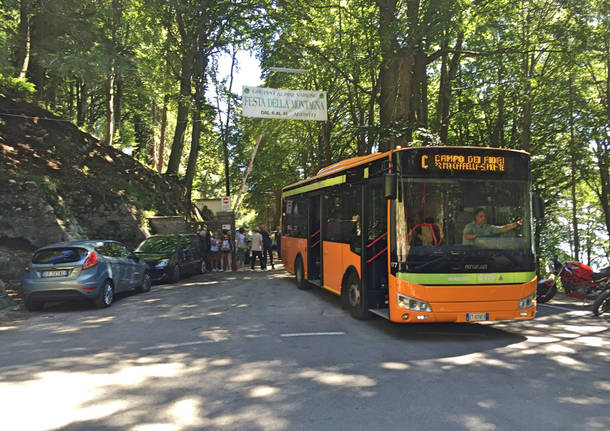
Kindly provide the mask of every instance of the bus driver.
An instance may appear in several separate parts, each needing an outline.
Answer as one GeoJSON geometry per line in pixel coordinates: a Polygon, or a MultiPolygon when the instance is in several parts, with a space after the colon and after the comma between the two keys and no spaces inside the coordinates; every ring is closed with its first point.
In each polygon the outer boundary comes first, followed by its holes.
{"type": "Polygon", "coordinates": [[[481,208],[477,208],[474,214],[474,221],[466,225],[463,231],[463,245],[474,245],[474,240],[480,237],[484,237],[495,236],[501,233],[515,229],[523,224],[521,220],[501,226],[498,226],[487,224],[487,218],[485,209],[481,208]]]}

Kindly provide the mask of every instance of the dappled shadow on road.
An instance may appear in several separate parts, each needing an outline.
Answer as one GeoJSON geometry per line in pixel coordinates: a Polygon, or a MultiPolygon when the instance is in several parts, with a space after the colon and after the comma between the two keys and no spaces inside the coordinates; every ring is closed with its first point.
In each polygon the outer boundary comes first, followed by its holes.
{"type": "Polygon", "coordinates": [[[438,429],[525,429],[534,424],[543,429],[608,429],[610,419],[602,409],[610,397],[610,380],[608,376],[608,324],[579,311],[546,314],[532,321],[485,324],[445,324],[399,325],[376,318],[364,322],[351,319],[339,306],[339,298],[321,290],[301,291],[288,282],[283,272],[206,274],[182,281],[179,285],[156,285],[150,293],[126,296],[108,309],[52,308],[0,334],[3,347],[24,352],[19,362],[2,361],[0,368],[0,405],[7,407],[2,422],[19,430],[160,430],[241,429],[256,430],[379,429],[404,423],[405,414],[438,429]],[[532,418],[523,414],[534,402],[538,411],[555,412],[532,418]],[[281,337],[287,333],[316,333],[338,334],[315,337],[281,337]],[[573,382],[590,382],[589,391],[581,392],[573,382]],[[566,382],[558,391],[556,381],[566,382]],[[504,403],[510,394],[511,404],[504,403]]]}

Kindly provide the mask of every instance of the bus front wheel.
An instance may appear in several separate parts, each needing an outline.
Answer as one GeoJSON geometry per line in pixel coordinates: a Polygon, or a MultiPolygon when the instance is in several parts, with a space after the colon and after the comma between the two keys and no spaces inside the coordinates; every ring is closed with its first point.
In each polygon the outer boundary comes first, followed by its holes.
{"type": "Polygon", "coordinates": [[[351,315],[357,319],[364,320],[370,318],[371,314],[368,310],[368,305],[362,291],[362,284],[358,276],[354,271],[347,277],[346,288],[346,301],[351,315]]]}

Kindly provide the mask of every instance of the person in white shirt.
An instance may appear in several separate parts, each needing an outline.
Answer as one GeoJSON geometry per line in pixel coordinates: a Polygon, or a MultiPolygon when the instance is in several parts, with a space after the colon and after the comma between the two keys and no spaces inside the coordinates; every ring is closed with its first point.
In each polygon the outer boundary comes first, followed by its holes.
{"type": "Polygon", "coordinates": [[[252,234],[251,247],[252,254],[251,261],[251,269],[254,270],[255,262],[257,255],[260,263],[261,271],[266,269],[262,254],[263,248],[263,241],[262,236],[258,229],[255,229],[253,236],[252,234]]]}

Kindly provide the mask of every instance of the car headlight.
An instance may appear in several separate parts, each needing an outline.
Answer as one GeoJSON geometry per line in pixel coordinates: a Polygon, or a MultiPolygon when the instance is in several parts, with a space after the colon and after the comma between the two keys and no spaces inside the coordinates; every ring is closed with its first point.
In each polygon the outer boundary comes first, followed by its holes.
{"type": "Polygon", "coordinates": [[[164,259],[160,261],[153,267],[156,269],[164,269],[168,264],[169,259],[164,259]]]}
{"type": "Polygon", "coordinates": [[[427,302],[406,296],[399,293],[397,295],[397,302],[399,307],[402,308],[415,311],[427,312],[431,312],[431,307],[427,302]]]}
{"type": "Polygon", "coordinates": [[[535,292],[530,295],[524,298],[519,301],[518,309],[523,309],[531,307],[536,305],[536,296],[537,296],[536,292],[535,292]]]}

